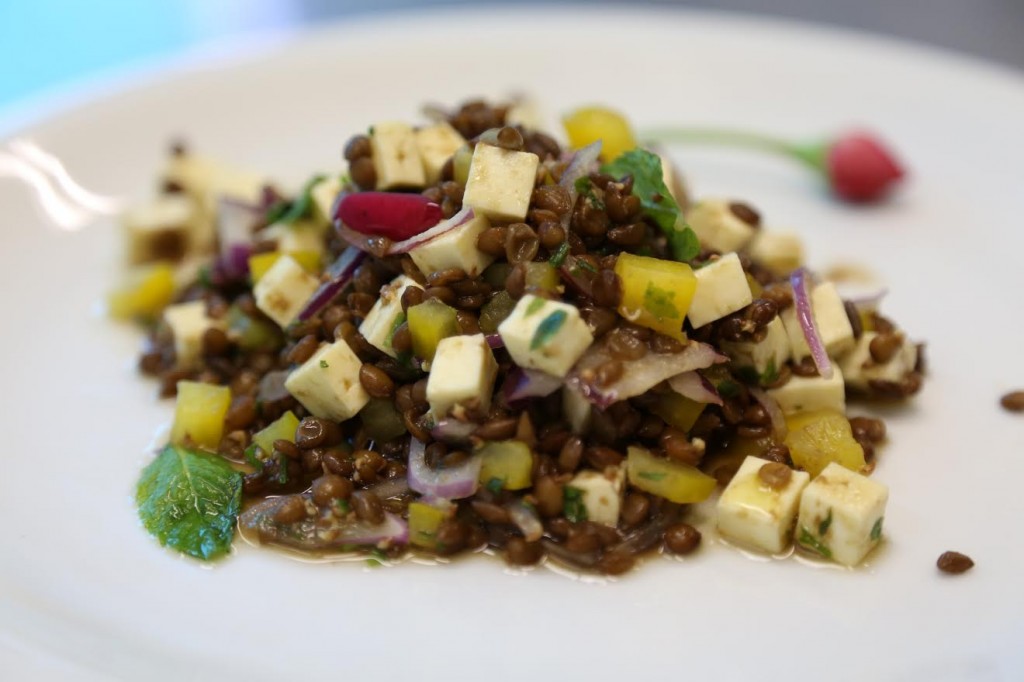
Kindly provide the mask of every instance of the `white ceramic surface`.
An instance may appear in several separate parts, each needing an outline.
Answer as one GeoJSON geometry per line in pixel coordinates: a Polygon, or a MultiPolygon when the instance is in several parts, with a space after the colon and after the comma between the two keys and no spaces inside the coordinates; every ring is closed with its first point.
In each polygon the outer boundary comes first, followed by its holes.
{"type": "Polygon", "coordinates": [[[210,568],[161,550],[140,528],[132,504],[133,487],[154,432],[171,413],[133,369],[138,335],[103,318],[96,305],[118,274],[118,234],[108,220],[71,234],[49,225],[25,183],[0,177],[0,371],[3,389],[0,500],[0,660],[11,675],[162,680],[283,679],[309,674],[314,679],[620,679],[643,676],[674,679],[1009,680],[1024,677],[1021,522],[1024,518],[1024,422],[997,407],[1002,392],[1024,386],[1021,251],[1024,78],[948,54],[864,36],[749,18],[666,12],[551,11],[540,26],[522,12],[452,13],[354,23],[270,43],[244,54],[198,57],[109,88],[109,94],[23,125],[0,121],[0,132],[30,138],[62,159],[75,179],[96,192],[142,198],[150,189],[167,139],[180,132],[198,149],[299,182],[312,170],[337,168],[343,141],[378,118],[412,118],[422,101],[455,102],[468,95],[530,91],[553,113],[587,102],[613,102],[640,126],[674,122],[733,124],[800,136],[863,122],[895,142],[913,173],[903,192],[882,207],[852,208],[830,201],[800,168],[740,153],[676,150],[696,194],[727,193],[757,204],[771,225],[799,228],[808,241],[812,264],[868,262],[891,289],[885,308],[928,346],[930,380],[912,408],[887,412],[891,437],[875,476],[891,486],[886,546],[864,571],[816,570],[795,561],[757,562],[714,542],[683,563],[659,560],[611,584],[575,581],[545,570],[512,574],[497,560],[472,560],[444,568],[310,565],[245,546],[210,568]],[[978,565],[961,578],[939,576],[933,562],[947,548],[968,552],[978,565]]]}

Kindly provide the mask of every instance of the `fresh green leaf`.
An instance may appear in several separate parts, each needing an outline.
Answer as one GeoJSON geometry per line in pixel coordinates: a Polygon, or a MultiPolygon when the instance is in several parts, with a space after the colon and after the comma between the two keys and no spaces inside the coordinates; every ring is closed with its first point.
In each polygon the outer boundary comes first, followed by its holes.
{"type": "Polygon", "coordinates": [[[329,368],[329,363],[325,360],[320,360],[318,365],[322,368],[329,368]]]}
{"type": "Polygon", "coordinates": [[[739,393],[739,385],[735,382],[727,379],[718,383],[716,387],[720,395],[725,398],[731,398],[736,397],[739,393]]]}
{"type": "Polygon", "coordinates": [[[874,524],[871,530],[870,535],[870,539],[873,541],[877,541],[881,538],[883,526],[884,517],[880,517],[874,524]]]}
{"type": "Polygon", "coordinates": [[[664,320],[681,319],[682,316],[673,302],[675,298],[676,292],[656,286],[653,282],[649,282],[644,293],[644,308],[660,321],[664,320]]]}
{"type": "Polygon", "coordinates": [[[779,372],[776,364],[775,357],[769,359],[764,371],[760,374],[760,383],[765,386],[770,385],[777,381],[779,377],[779,372]]]}
{"type": "Polygon", "coordinates": [[[164,545],[203,560],[213,559],[227,552],[232,541],[241,504],[242,476],[225,461],[217,456],[174,446],[168,445],[142,473],[137,487],[136,500],[140,517],[146,529],[164,545]]]}
{"type": "Polygon", "coordinates": [[[699,240],[694,232],[683,220],[680,208],[673,198],[664,182],[661,160],[657,155],[642,149],[634,149],[623,154],[611,162],[602,166],[601,172],[620,178],[629,175],[633,177],[633,194],[637,196],[647,217],[654,221],[667,237],[674,258],[680,261],[689,261],[700,252],[699,240]]]}
{"type": "Polygon", "coordinates": [[[646,471],[642,471],[637,474],[640,478],[654,481],[658,481],[662,480],[666,477],[667,473],[666,472],[646,471]]]}
{"type": "Polygon", "coordinates": [[[586,508],[583,502],[583,490],[572,486],[565,486],[563,493],[563,515],[570,521],[575,523],[577,522],[586,521],[588,517],[586,508]]]}
{"type": "Polygon", "coordinates": [[[489,479],[485,486],[490,492],[496,495],[500,493],[504,488],[505,483],[504,479],[498,477],[494,477],[489,479]]]}
{"type": "Polygon", "coordinates": [[[259,471],[262,470],[264,462],[257,456],[260,451],[257,445],[251,443],[244,451],[244,455],[246,462],[259,471]]]}
{"type": "Polygon", "coordinates": [[[832,523],[833,519],[832,509],[830,508],[826,517],[819,523],[818,530],[818,534],[820,537],[824,537],[828,531],[832,523]]]}
{"type": "Polygon", "coordinates": [[[746,366],[737,367],[732,370],[733,374],[746,384],[757,384],[761,378],[753,366],[746,365],[746,366]]]}
{"type": "Polygon", "coordinates": [[[335,499],[334,504],[335,508],[339,515],[343,516],[348,514],[352,510],[348,501],[343,499],[335,499]]]}
{"type": "Polygon", "coordinates": [[[817,553],[827,559],[831,559],[832,555],[830,549],[809,531],[805,527],[801,526],[798,538],[798,543],[817,553]]]}
{"type": "Polygon", "coordinates": [[[565,310],[559,309],[548,315],[538,326],[531,340],[530,350],[535,350],[549,343],[565,323],[568,316],[565,310]]]}
{"type": "Polygon", "coordinates": [[[566,241],[561,243],[554,253],[550,256],[549,262],[552,267],[558,268],[563,264],[568,254],[570,249],[568,241],[566,241]]]}
{"type": "Polygon", "coordinates": [[[539,297],[537,297],[529,304],[524,312],[524,317],[528,317],[540,311],[546,303],[546,299],[539,297]]]}
{"type": "Polygon", "coordinates": [[[594,190],[593,185],[589,177],[584,176],[577,179],[574,184],[576,191],[593,205],[597,210],[605,210],[606,207],[604,203],[596,194],[594,190]]]}
{"type": "Polygon", "coordinates": [[[320,183],[326,180],[327,176],[318,173],[306,182],[296,199],[284,208],[277,208],[283,204],[278,204],[271,208],[271,212],[276,210],[275,220],[270,220],[271,216],[268,211],[267,220],[268,224],[279,223],[293,223],[308,217],[311,213],[313,205],[312,190],[320,183]]]}
{"type": "Polygon", "coordinates": [[[213,284],[211,271],[211,267],[207,265],[204,265],[199,268],[197,275],[197,282],[202,288],[209,289],[213,288],[213,284]]]}

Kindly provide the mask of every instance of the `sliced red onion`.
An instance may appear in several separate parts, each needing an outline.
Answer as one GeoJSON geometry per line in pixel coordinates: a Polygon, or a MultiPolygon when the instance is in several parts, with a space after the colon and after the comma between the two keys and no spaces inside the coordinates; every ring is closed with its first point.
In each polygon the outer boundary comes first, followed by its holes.
{"type": "Polygon", "coordinates": [[[464,207],[447,220],[443,220],[429,229],[403,241],[393,243],[388,250],[388,255],[404,254],[450,231],[467,223],[476,216],[471,207],[464,207]]]}
{"type": "Polygon", "coordinates": [[[622,377],[610,385],[602,386],[596,383],[596,368],[613,358],[603,344],[592,346],[577,363],[566,382],[577,389],[587,400],[603,409],[616,402],[642,394],[659,383],[684,372],[706,368],[716,363],[726,362],[729,358],[720,354],[712,346],[692,340],[683,350],[677,353],[649,353],[642,358],[624,363],[624,369],[622,377]]]}
{"type": "MultiPolygon", "coordinates": [[[[404,544],[408,542],[408,525],[402,518],[392,513],[385,513],[384,521],[378,525],[359,520],[355,514],[338,514],[331,510],[324,510],[315,516],[306,516],[296,522],[282,523],[277,519],[281,505],[297,496],[282,496],[263,500],[246,509],[239,517],[239,525],[244,529],[257,533],[261,542],[270,542],[305,550],[334,550],[359,545],[404,544]]],[[[308,507],[312,505],[311,494],[305,493],[299,496],[308,507]]]]}
{"type": "MultiPolygon", "coordinates": [[[[567,191],[570,199],[569,206],[574,208],[578,195],[576,182],[579,178],[587,176],[596,169],[598,160],[602,147],[602,141],[598,140],[576,151],[563,173],[558,184],[567,191]]],[[[561,218],[563,228],[568,231],[572,216],[573,210],[569,209],[561,218]]]]}
{"type": "Polygon", "coordinates": [[[383,236],[395,241],[407,240],[438,224],[444,218],[440,205],[419,194],[365,191],[343,193],[335,204],[334,219],[355,232],[370,236],[383,236]]]}
{"type": "Polygon", "coordinates": [[[358,250],[369,253],[379,258],[385,257],[392,243],[392,241],[384,237],[377,237],[367,236],[350,229],[340,222],[336,220],[335,225],[335,229],[339,236],[348,244],[358,250]]]}
{"type": "Polygon", "coordinates": [[[696,402],[722,405],[723,401],[715,386],[705,377],[695,370],[677,375],[668,380],[670,388],[677,393],[696,402]]]}
{"type": "Polygon", "coordinates": [[[543,527],[536,511],[534,508],[519,500],[508,505],[507,510],[512,521],[519,529],[526,540],[532,542],[540,539],[543,535],[543,527]]]}
{"type": "Polygon", "coordinates": [[[430,469],[425,458],[425,444],[414,437],[410,441],[408,468],[407,474],[409,485],[412,490],[430,498],[460,499],[472,496],[476,492],[482,460],[479,455],[471,456],[458,466],[437,470],[430,469]]]}
{"type": "Polygon", "coordinates": [[[827,351],[818,331],[814,317],[808,282],[809,274],[805,268],[799,268],[790,275],[790,280],[793,291],[796,315],[814,362],[820,375],[826,379],[832,378],[833,370],[827,351]]]}
{"type": "Polygon", "coordinates": [[[749,387],[748,389],[751,395],[763,408],[769,417],[771,421],[774,436],[780,440],[786,437],[788,430],[783,413],[778,403],[772,396],[762,389],[755,387],[749,387]]]}
{"type": "Polygon", "coordinates": [[[342,527],[336,539],[339,544],[367,545],[375,545],[385,542],[404,544],[408,543],[409,531],[407,522],[400,517],[390,512],[385,512],[385,521],[380,524],[371,524],[361,521],[356,521],[342,527]]]}
{"type": "Polygon", "coordinates": [[[402,476],[396,478],[384,480],[371,486],[369,490],[375,493],[379,499],[383,500],[401,496],[409,491],[409,485],[406,477],[402,476]]]}
{"type": "Polygon", "coordinates": [[[289,375],[289,370],[278,370],[267,373],[261,380],[258,388],[257,397],[258,404],[269,404],[285,400],[291,397],[290,393],[285,386],[285,382],[289,375]]]}
{"type": "Polygon", "coordinates": [[[491,349],[496,349],[503,348],[505,344],[499,333],[493,333],[485,336],[485,339],[491,349]]]}
{"type": "Polygon", "coordinates": [[[350,246],[326,269],[324,274],[327,279],[323,281],[307,302],[299,314],[297,319],[304,321],[314,316],[329,304],[345,287],[351,280],[356,270],[365,258],[366,254],[355,247],[350,246]]]}
{"type": "Polygon", "coordinates": [[[248,259],[252,251],[253,228],[263,218],[263,211],[259,205],[243,202],[230,197],[220,196],[217,200],[217,236],[220,254],[216,266],[218,274],[230,281],[243,278],[248,274],[248,259]]]}
{"type": "Polygon", "coordinates": [[[531,398],[546,397],[563,386],[563,379],[538,370],[515,367],[508,373],[502,389],[507,403],[511,404],[515,402],[531,398]]]}
{"type": "Polygon", "coordinates": [[[559,275],[566,285],[578,295],[589,298],[593,298],[593,282],[597,273],[596,269],[589,268],[580,264],[584,262],[570,254],[559,268],[559,275]]]}
{"type": "Polygon", "coordinates": [[[456,419],[445,419],[438,422],[431,431],[431,436],[436,440],[442,441],[449,444],[458,445],[468,443],[472,434],[480,426],[477,423],[460,421],[456,419]]]}

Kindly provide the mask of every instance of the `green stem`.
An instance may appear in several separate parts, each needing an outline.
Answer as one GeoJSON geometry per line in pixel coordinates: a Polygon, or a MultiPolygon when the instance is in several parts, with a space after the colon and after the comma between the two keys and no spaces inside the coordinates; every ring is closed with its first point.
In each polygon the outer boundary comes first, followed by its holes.
{"type": "Polygon", "coordinates": [[[825,144],[798,144],[771,136],[729,129],[669,127],[671,128],[655,128],[643,131],[641,135],[642,139],[665,144],[700,144],[729,146],[762,150],[782,155],[799,161],[818,172],[824,172],[825,144]]]}

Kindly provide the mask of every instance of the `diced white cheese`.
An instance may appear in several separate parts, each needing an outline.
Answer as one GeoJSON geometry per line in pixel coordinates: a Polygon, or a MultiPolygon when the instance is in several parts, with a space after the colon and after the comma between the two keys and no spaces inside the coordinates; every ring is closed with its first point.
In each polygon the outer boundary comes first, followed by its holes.
{"type": "Polygon", "coordinates": [[[593,335],[575,306],[527,294],[520,299],[511,313],[498,327],[498,332],[513,360],[520,367],[537,369],[563,378],[579,358],[593,342],[593,335]]]}
{"type": "Polygon", "coordinates": [[[852,388],[860,390],[868,390],[870,381],[876,380],[894,382],[900,382],[906,375],[914,370],[917,362],[917,346],[906,339],[897,352],[888,362],[880,364],[873,360],[870,351],[870,342],[879,335],[875,332],[864,332],[853,349],[839,360],[847,385],[852,388]]]}
{"type": "Polygon", "coordinates": [[[796,536],[798,543],[843,565],[853,566],[861,562],[880,540],[888,493],[887,487],[860,474],[851,471],[836,463],[830,463],[804,490],[800,506],[796,536]]]}
{"type": "MultiPolygon", "coordinates": [[[[842,299],[833,282],[826,282],[813,288],[810,298],[812,311],[818,332],[829,355],[834,358],[852,348],[854,344],[853,330],[842,299]]],[[[794,360],[799,360],[810,355],[810,350],[796,314],[796,306],[792,305],[781,313],[781,318],[789,336],[794,360]]]]}
{"type": "Polygon", "coordinates": [[[318,225],[322,227],[333,224],[333,212],[334,204],[342,188],[340,176],[336,173],[328,176],[313,187],[310,194],[312,199],[313,211],[312,220],[318,225]]]}
{"type": "Polygon", "coordinates": [[[697,235],[703,245],[712,250],[725,253],[739,250],[748,244],[758,230],[735,215],[730,208],[729,201],[721,199],[704,199],[695,204],[686,214],[687,222],[697,235]]]}
{"type": "Polygon", "coordinates": [[[483,334],[446,337],[438,345],[428,379],[426,393],[434,419],[443,419],[451,410],[470,409],[485,413],[489,410],[498,367],[491,350],[483,334]]]}
{"type": "Polygon", "coordinates": [[[750,243],[749,252],[752,258],[768,268],[777,275],[787,275],[801,265],[804,259],[803,245],[799,236],[793,232],[761,229],[750,243]]]}
{"type": "Polygon", "coordinates": [[[589,428],[592,415],[592,404],[585,398],[581,392],[572,386],[567,385],[562,388],[562,398],[563,416],[574,434],[581,434],[586,432],[589,428]]]}
{"type": "Polygon", "coordinates": [[[436,184],[440,179],[442,168],[458,149],[465,144],[465,140],[448,122],[440,122],[429,126],[421,128],[415,132],[416,144],[420,155],[427,184],[436,184]]]}
{"type": "Polygon", "coordinates": [[[405,314],[402,309],[401,298],[406,288],[411,287],[423,288],[412,279],[404,275],[400,275],[382,288],[379,297],[359,327],[359,331],[368,342],[379,350],[392,357],[397,359],[397,354],[392,345],[391,340],[395,331],[405,320],[405,314]]]}
{"type": "Polygon", "coordinates": [[[751,303],[753,298],[748,281],[737,254],[731,253],[711,262],[696,270],[697,286],[687,315],[693,327],[697,328],[726,316],[743,308],[751,303]]]}
{"type": "Polygon", "coordinates": [[[804,377],[793,375],[784,385],[767,391],[778,403],[784,414],[794,414],[800,412],[819,410],[833,410],[841,413],[845,412],[845,395],[843,374],[838,366],[833,365],[832,378],[826,379],[820,376],[804,377]]]}
{"type": "Polygon", "coordinates": [[[205,302],[198,300],[169,306],[164,310],[163,317],[173,336],[176,364],[180,368],[186,369],[196,367],[200,362],[202,355],[202,342],[205,332],[212,328],[223,328],[222,322],[208,316],[205,302]]]}
{"type": "Polygon", "coordinates": [[[552,126],[546,125],[538,103],[532,99],[525,98],[519,100],[509,107],[506,113],[505,121],[505,125],[510,126],[520,126],[527,130],[554,130],[552,126]]]}
{"type": "Polygon", "coordinates": [[[383,190],[402,188],[419,188],[424,186],[426,182],[423,165],[416,142],[416,138],[412,127],[402,122],[382,122],[374,125],[370,137],[373,163],[377,179],[376,189],[383,190]]]}
{"type": "Polygon", "coordinates": [[[810,474],[800,471],[793,471],[789,481],[784,487],[777,489],[768,485],[759,477],[758,472],[769,461],[748,455],[717,502],[717,523],[719,531],[728,539],[745,546],[771,553],[780,553],[789,546],[802,492],[810,480],[810,474]]]}
{"type": "Polygon", "coordinates": [[[617,525],[621,509],[626,473],[624,467],[608,467],[603,473],[591,470],[582,471],[572,478],[566,486],[581,490],[581,499],[587,513],[587,520],[613,527],[617,525]]]}
{"type": "Polygon", "coordinates": [[[314,416],[341,421],[354,417],[369,401],[369,396],[359,381],[359,374],[362,363],[344,340],[338,339],[332,343],[323,345],[304,363],[290,373],[285,382],[285,388],[314,416]]]}
{"type": "Polygon", "coordinates": [[[480,234],[490,227],[490,223],[484,215],[475,212],[473,219],[411,250],[409,254],[421,272],[426,275],[451,268],[461,268],[471,277],[477,277],[495,258],[477,249],[477,240],[480,234]]]}
{"type": "Polygon", "coordinates": [[[527,152],[508,150],[480,142],[474,149],[463,200],[464,204],[485,215],[493,222],[507,222],[522,221],[526,216],[534,187],[539,160],[537,155],[527,152]]]}
{"type": "Polygon", "coordinates": [[[776,317],[767,325],[765,338],[759,342],[721,342],[721,348],[732,360],[737,367],[752,367],[759,375],[764,376],[776,374],[789,359],[791,355],[789,338],[780,319],[776,317]]]}
{"type": "Polygon", "coordinates": [[[130,264],[142,264],[158,260],[180,260],[190,251],[192,230],[197,211],[195,201],[186,194],[172,194],[161,196],[146,203],[133,207],[122,214],[121,221],[126,237],[128,260],[130,264]]]}
{"type": "Polygon", "coordinates": [[[304,269],[294,258],[286,254],[278,258],[270,268],[256,284],[253,290],[256,306],[283,328],[288,326],[298,315],[306,303],[319,286],[319,280],[304,269]]]}
{"type": "Polygon", "coordinates": [[[306,252],[322,254],[325,250],[323,229],[318,225],[308,221],[298,221],[294,223],[277,223],[266,227],[258,232],[256,237],[258,241],[272,241],[276,243],[276,250],[287,253],[306,252]]]}

